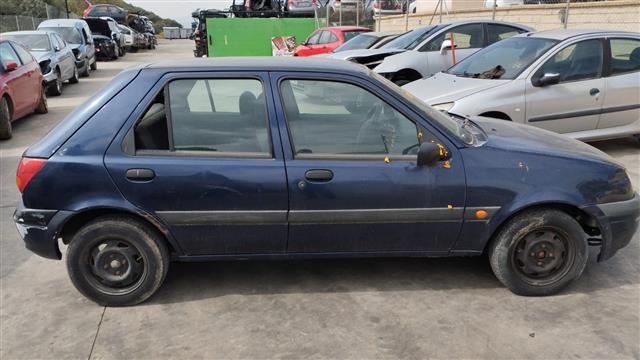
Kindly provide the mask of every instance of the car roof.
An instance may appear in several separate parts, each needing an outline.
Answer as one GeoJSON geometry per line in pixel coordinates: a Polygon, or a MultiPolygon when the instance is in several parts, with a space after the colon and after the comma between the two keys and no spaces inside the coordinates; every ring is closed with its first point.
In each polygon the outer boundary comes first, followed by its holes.
{"type": "Polygon", "coordinates": [[[544,38],[564,41],[563,40],[579,36],[590,35],[631,35],[638,36],[638,33],[621,31],[596,30],[594,29],[556,29],[554,30],[547,30],[526,34],[522,34],[517,36],[544,38]]]}
{"type": "Polygon", "coordinates": [[[355,26],[333,26],[329,27],[322,27],[317,29],[320,30],[330,30],[347,31],[369,30],[371,30],[365,27],[355,26]]]}
{"type": "Polygon", "coordinates": [[[38,27],[43,26],[69,26],[71,27],[84,26],[86,22],[84,20],[80,19],[49,19],[41,22],[38,26],[38,27]]]}
{"type": "Polygon", "coordinates": [[[165,61],[146,65],[145,68],[149,69],[186,70],[190,69],[197,70],[235,70],[242,71],[246,70],[261,71],[305,71],[334,72],[347,73],[355,75],[368,75],[369,71],[365,66],[347,61],[333,59],[319,58],[277,57],[222,57],[220,58],[197,58],[185,60],[165,61]]]}

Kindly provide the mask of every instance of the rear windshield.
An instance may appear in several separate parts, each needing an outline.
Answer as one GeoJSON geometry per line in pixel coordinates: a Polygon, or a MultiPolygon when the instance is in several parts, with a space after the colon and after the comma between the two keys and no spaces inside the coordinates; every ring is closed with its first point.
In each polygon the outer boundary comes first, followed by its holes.
{"type": "Polygon", "coordinates": [[[82,36],[80,32],[76,28],[72,27],[43,27],[38,30],[51,31],[58,33],[67,43],[72,44],[82,44],[82,36]]]}
{"type": "Polygon", "coordinates": [[[51,47],[49,39],[47,35],[41,34],[12,34],[8,35],[4,35],[5,38],[16,41],[16,42],[20,43],[30,51],[50,51],[51,47]]]}
{"type": "Polygon", "coordinates": [[[373,45],[377,41],[377,37],[371,35],[365,34],[361,34],[357,36],[346,42],[342,45],[335,49],[334,52],[338,52],[350,50],[363,49],[367,49],[373,45]]]}
{"type": "Polygon", "coordinates": [[[343,35],[345,39],[345,42],[348,41],[364,32],[365,31],[359,30],[357,31],[349,31],[343,32],[343,35]]]}
{"type": "Polygon", "coordinates": [[[411,31],[399,36],[381,47],[387,49],[402,49],[411,50],[415,48],[426,39],[436,31],[445,26],[443,25],[437,25],[418,29],[411,31]]]}

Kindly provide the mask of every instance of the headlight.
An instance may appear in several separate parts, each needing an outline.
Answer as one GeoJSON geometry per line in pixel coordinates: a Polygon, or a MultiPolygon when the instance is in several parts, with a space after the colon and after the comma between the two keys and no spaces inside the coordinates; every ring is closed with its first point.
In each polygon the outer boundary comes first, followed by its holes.
{"type": "Polygon", "coordinates": [[[79,50],[80,49],[74,48],[76,49],[72,49],[72,51],[73,53],[76,58],[76,59],[80,60],[81,54],[79,50]]]}
{"type": "Polygon", "coordinates": [[[434,107],[436,109],[443,111],[448,111],[453,107],[455,103],[453,102],[448,102],[444,103],[434,104],[431,106],[434,107]]]}

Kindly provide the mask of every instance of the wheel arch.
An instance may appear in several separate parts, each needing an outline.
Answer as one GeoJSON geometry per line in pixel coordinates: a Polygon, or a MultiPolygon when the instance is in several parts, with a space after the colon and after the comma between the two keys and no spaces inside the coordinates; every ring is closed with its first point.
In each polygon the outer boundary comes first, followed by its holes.
{"type": "Polygon", "coordinates": [[[479,116],[480,116],[510,121],[513,121],[511,117],[507,114],[501,111],[489,111],[479,114],[479,116]]]}
{"type": "Polygon", "coordinates": [[[109,207],[100,207],[98,208],[92,208],[84,209],[75,213],[64,222],[59,233],[59,236],[64,244],[69,244],[74,235],[85,225],[92,220],[102,216],[116,215],[125,216],[139,221],[148,225],[157,232],[157,234],[163,238],[170,252],[181,255],[183,252],[171,234],[167,226],[159,220],[151,215],[140,212],[135,212],[128,209],[109,207]]]}
{"type": "Polygon", "coordinates": [[[395,73],[392,78],[395,82],[396,79],[406,79],[411,81],[415,81],[421,79],[423,76],[417,70],[410,68],[403,68],[395,73]]]}
{"type": "Polygon", "coordinates": [[[576,220],[581,226],[586,235],[590,237],[602,235],[602,229],[599,223],[598,219],[571,203],[560,201],[543,201],[521,207],[509,213],[508,215],[501,218],[492,231],[490,236],[483,249],[483,253],[487,253],[486,252],[502,229],[515,217],[525,212],[540,209],[553,209],[561,211],[567,214],[576,220]]]}
{"type": "Polygon", "coordinates": [[[13,117],[14,113],[14,106],[13,101],[10,95],[10,94],[5,92],[2,96],[2,98],[6,98],[9,109],[9,113],[10,119],[9,121],[11,121],[13,117]]]}

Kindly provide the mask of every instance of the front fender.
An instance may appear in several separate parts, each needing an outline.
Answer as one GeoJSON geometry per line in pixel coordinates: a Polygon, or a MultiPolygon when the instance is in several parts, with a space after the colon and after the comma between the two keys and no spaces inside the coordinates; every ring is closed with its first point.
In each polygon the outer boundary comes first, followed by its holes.
{"type": "Polygon", "coordinates": [[[401,53],[385,57],[381,64],[374,68],[374,71],[381,74],[386,73],[395,73],[404,69],[412,69],[419,73],[424,77],[428,74],[428,56],[420,56],[422,53],[415,51],[407,51],[401,53]]]}

